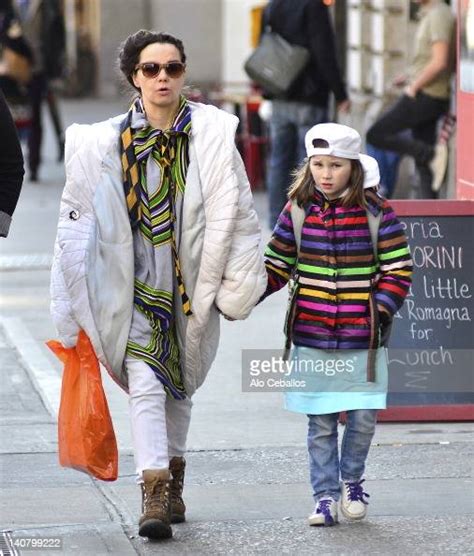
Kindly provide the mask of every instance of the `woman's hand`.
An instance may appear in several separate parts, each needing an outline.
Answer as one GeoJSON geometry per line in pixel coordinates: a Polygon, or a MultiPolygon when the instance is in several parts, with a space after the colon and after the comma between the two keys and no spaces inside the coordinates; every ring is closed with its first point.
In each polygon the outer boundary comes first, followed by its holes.
{"type": "Polygon", "coordinates": [[[226,320],[230,321],[234,321],[237,320],[224,314],[219,308],[216,304],[215,304],[216,309],[220,315],[222,315],[226,320]]]}

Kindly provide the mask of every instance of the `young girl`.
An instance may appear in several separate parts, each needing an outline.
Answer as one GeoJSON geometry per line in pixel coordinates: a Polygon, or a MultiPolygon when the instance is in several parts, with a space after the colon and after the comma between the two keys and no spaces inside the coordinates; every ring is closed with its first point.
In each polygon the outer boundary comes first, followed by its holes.
{"type": "Polygon", "coordinates": [[[268,278],[266,296],[282,288],[292,276],[296,285],[287,323],[287,334],[293,343],[292,360],[298,364],[293,369],[308,386],[303,391],[285,392],[285,405],[287,409],[309,415],[308,446],[311,482],[316,506],[309,518],[309,525],[334,525],[338,520],[338,500],[343,515],[350,520],[359,520],[366,516],[368,495],[362,487],[365,462],[374,432],[377,410],[386,408],[387,368],[384,349],[376,349],[384,345],[391,320],[402,304],[410,286],[412,267],[409,249],[401,226],[389,204],[376,193],[378,170],[375,160],[360,153],[361,138],[353,128],[337,124],[328,123],[315,125],[305,136],[307,161],[298,172],[289,191],[289,201],[280,215],[265,253],[268,278]],[[337,431],[338,416],[340,411],[347,411],[347,420],[339,459],[337,431]]]}

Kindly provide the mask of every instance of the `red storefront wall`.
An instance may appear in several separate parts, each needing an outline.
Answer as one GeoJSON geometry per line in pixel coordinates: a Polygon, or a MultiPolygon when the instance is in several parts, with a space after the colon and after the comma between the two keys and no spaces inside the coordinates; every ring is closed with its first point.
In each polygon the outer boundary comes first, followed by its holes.
{"type": "Polygon", "coordinates": [[[474,63],[471,53],[470,60],[462,58],[467,57],[466,47],[474,50],[474,40],[472,28],[474,24],[474,0],[470,1],[469,16],[471,29],[470,36],[467,28],[469,0],[460,0],[458,14],[458,60],[457,83],[457,134],[456,179],[457,183],[456,194],[458,200],[474,200],[474,92],[472,88],[474,84],[474,63]],[[471,86],[471,92],[462,89],[461,76],[465,72],[471,72],[470,82],[471,86]]]}

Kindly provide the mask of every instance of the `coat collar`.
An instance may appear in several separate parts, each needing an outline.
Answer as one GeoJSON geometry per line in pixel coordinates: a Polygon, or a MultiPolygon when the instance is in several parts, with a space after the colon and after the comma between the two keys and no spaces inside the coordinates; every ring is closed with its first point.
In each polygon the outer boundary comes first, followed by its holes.
{"type": "MultiPolygon", "coordinates": [[[[366,188],[364,191],[365,198],[367,202],[367,209],[376,216],[383,207],[384,199],[377,193],[377,189],[375,188],[366,188]]],[[[312,202],[322,211],[327,210],[331,205],[336,206],[340,206],[340,198],[333,200],[328,200],[324,193],[317,189],[315,189],[312,202]]]]}

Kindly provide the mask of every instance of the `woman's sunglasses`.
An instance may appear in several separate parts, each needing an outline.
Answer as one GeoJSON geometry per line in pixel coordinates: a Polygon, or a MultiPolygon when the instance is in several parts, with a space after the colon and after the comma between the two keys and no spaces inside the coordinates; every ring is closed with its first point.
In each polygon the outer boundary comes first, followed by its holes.
{"type": "Polygon", "coordinates": [[[143,75],[147,78],[155,78],[159,74],[162,69],[164,69],[167,75],[172,78],[178,78],[182,76],[185,70],[186,66],[184,63],[178,62],[172,62],[163,64],[155,63],[149,62],[151,63],[143,63],[138,65],[135,69],[135,73],[139,70],[141,70],[143,75]]]}

